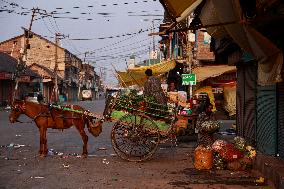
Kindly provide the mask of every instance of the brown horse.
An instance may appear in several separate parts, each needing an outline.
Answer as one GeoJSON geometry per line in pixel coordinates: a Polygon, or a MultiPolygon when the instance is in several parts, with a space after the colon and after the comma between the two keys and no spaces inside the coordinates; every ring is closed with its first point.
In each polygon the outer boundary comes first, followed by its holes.
{"type": "Polygon", "coordinates": [[[9,119],[11,123],[17,122],[20,115],[23,114],[33,119],[37,126],[39,130],[40,134],[40,148],[39,153],[41,157],[45,157],[48,151],[47,147],[47,143],[46,134],[47,128],[58,129],[67,129],[74,125],[79,132],[82,138],[83,142],[83,152],[82,154],[85,158],[88,153],[87,148],[88,137],[84,131],[85,125],[87,125],[89,132],[96,137],[102,132],[102,123],[103,122],[99,121],[94,124],[93,119],[95,117],[91,117],[88,115],[88,111],[77,105],[68,105],[60,107],[56,106],[50,106],[46,104],[36,103],[31,102],[22,100],[15,100],[12,106],[12,110],[9,116],[9,119]]]}

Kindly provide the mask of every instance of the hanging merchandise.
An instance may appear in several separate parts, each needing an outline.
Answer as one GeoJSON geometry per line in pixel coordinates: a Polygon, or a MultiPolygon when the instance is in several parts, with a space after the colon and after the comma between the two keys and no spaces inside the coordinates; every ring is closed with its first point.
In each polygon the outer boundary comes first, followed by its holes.
{"type": "Polygon", "coordinates": [[[204,32],[204,44],[210,44],[211,42],[211,36],[206,32],[204,32]]]}
{"type": "Polygon", "coordinates": [[[194,33],[190,33],[189,32],[188,37],[189,42],[195,42],[195,34],[194,33]]]}

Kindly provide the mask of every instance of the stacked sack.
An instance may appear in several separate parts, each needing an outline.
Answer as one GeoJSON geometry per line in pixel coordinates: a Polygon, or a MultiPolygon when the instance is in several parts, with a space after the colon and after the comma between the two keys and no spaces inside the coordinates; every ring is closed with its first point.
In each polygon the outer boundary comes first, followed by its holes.
{"type": "Polygon", "coordinates": [[[244,139],[240,137],[234,137],[234,143],[230,143],[226,141],[222,140],[217,140],[213,143],[211,147],[209,146],[205,147],[200,145],[196,148],[195,153],[195,168],[200,170],[213,168],[218,169],[227,169],[235,171],[240,171],[248,169],[252,167],[252,162],[256,155],[256,151],[253,147],[248,145],[244,139]],[[207,162],[208,162],[213,163],[209,167],[207,162]]]}
{"type": "Polygon", "coordinates": [[[200,131],[202,132],[206,132],[207,133],[212,134],[218,131],[220,127],[220,123],[219,121],[207,120],[209,121],[204,121],[201,125],[200,131]]]}

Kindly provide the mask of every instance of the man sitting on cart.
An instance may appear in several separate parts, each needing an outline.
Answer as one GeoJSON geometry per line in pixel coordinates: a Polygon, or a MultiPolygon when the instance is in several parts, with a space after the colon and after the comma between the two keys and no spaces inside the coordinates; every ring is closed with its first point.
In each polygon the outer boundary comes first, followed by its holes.
{"type": "Polygon", "coordinates": [[[144,95],[147,96],[153,96],[155,99],[157,103],[161,104],[166,105],[167,101],[167,99],[165,95],[161,86],[161,82],[159,78],[154,77],[151,69],[147,69],[145,72],[147,79],[145,83],[144,84],[144,95]]]}

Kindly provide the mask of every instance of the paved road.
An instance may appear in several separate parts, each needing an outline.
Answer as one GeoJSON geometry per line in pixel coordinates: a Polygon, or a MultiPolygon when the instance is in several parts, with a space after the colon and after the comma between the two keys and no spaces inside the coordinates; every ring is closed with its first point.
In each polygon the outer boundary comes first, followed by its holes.
{"type": "MultiPolygon", "coordinates": [[[[74,189],[83,188],[169,188],[186,188],[190,189],[201,188],[219,188],[223,189],[240,188],[274,188],[270,182],[262,186],[255,186],[254,180],[260,175],[256,171],[248,172],[212,171],[198,171],[193,168],[193,153],[196,143],[180,143],[176,148],[172,148],[170,144],[162,144],[152,160],[141,163],[135,163],[122,160],[114,154],[111,146],[110,135],[112,123],[104,123],[102,134],[96,139],[89,134],[89,143],[88,147],[90,156],[87,158],[82,158],[76,155],[81,154],[82,146],[81,138],[77,130],[73,128],[62,131],[56,130],[49,130],[47,135],[48,139],[48,148],[61,155],[50,155],[45,158],[38,157],[39,135],[37,128],[34,123],[22,123],[12,124],[8,123],[8,116],[9,112],[3,111],[0,114],[0,188],[32,188],[37,189],[70,188],[74,189]]],[[[104,103],[103,99],[90,102],[79,102],[80,105],[93,112],[100,114],[103,112],[104,103]]],[[[31,120],[22,115],[21,121],[29,121],[31,120]]]]}

